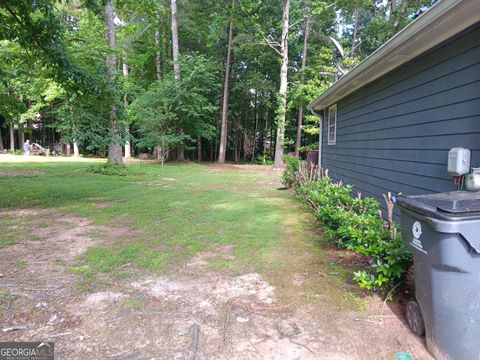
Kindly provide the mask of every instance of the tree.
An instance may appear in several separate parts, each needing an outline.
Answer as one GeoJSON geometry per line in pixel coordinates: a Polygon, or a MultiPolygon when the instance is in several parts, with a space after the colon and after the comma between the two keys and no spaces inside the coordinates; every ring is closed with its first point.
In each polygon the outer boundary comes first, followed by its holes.
{"type": "Polygon", "coordinates": [[[181,144],[191,142],[199,136],[206,138],[211,138],[214,132],[209,120],[218,109],[212,100],[211,93],[217,91],[215,72],[209,59],[203,56],[191,55],[179,59],[183,75],[179,82],[167,77],[155,82],[144,92],[135,99],[128,110],[132,118],[137,122],[139,127],[137,136],[139,140],[138,146],[145,149],[157,147],[158,158],[163,161],[171,150],[181,144]],[[190,134],[185,134],[183,129],[190,129],[190,134]]]}
{"type": "Polygon", "coordinates": [[[268,163],[275,158],[275,166],[282,166],[282,153],[295,150],[296,154],[317,147],[317,118],[303,112],[307,103],[325,89],[340,73],[331,63],[335,49],[328,37],[335,37],[347,55],[336,64],[347,71],[412,20],[420,6],[430,6],[435,0],[374,1],[370,0],[224,0],[182,0],[177,13],[177,0],[67,1],[47,0],[26,1],[4,0],[0,4],[0,117],[4,145],[13,145],[25,135],[51,143],[74,143],[74,152],[105,156],[110,149],[110,161],[121,162],[120,147],[129,139],[143,151],[152,151],[156,144],[146,146],[150,128],[162,148],[171,148],[175,142],[179,161],[185,157],[223,161],[229,160],[268,163]],[[146,110],[129,110],[132,103],[156,106],[154,99],[172,107],[161,111],[158,119],[146,110]],[[121,53],[124,76],[118,75],[121,53]],[[193,75],[208,69],[210,77],[193,75]],[[264,51],[268,45],[275,51],[264,51]]]}
{"type": "Polygon", "coordinates": [[[177,0],[171,0],[171,20],[172,42],[172,52],[173,60],[174,78],[176,82],[179,82],[180,78],[179,52],[178,26],[177,23],[177,0]]]}
{"type": "MultiPolygon", "coordinates": [[[[302,85],[305,80],[305,73],[304,75],[306,64],[307,59],[308,43],[308,39],[310,31],[311,23],[311,15],[312,14],[308,13],[304,33],[304,41],[302,55],[300,72],[301,74],[300,81],[302,85]]],[[[298,157],[299,155],[299,151],[301,144],[302,135],[303,113],[303,104],[300,104],[298,110],[297,127],[297,131],[295,147],[295,156],[298,157]]]]}
{"type": "Polygon", "coordinates": [[[228,33],[228,41],[225,71],[223,89],[222,107],[221,122],[221,127],[220,144],[218,162],[220,163],[224,163],[225,159],[227,143],[228,121],[228,107],[229,89],[229,85],[231,65],[231,57],[233,37],[233,12],[235,4],[235,0],[232,0],[231,7],[231,11],[229,28],[228,33]]]}
{"type": "Polygon", "coordinates": [[[275,151],[274,168],[283,168],[284,138],[285,134],[286,112],[287,98],[286,100],[288,79],[288,41],[289,19],[289,14],[290,0],[284,0],[283,7],[282,32],[281,44],[280,48],[282,60],[281,62],[280,77],[280,86],[278,96],[278,104],[276,116],[277,124],[277,129],[275,151]]]}
{"type": "MultiPolygon", "coordinates": [[[[107,0],[105,7],[105,24],[107,28],[106,37],[110,50],[110,54],[108,54],[106,63],[107,65],[107,76],[108,82],[112,87],[115,86],[116,78],[116,63],[115,46],[116,44],[114,22],[114,12],[113,5],[111,0],[107,0]]],[[[120,131],[117,119],[117,105],[113,102],[109,113],[110,121],[110,136],[111,138],[108,153],[108,163],[115,164],[123,164],[122,154],[121,137],[120,131]]]]}

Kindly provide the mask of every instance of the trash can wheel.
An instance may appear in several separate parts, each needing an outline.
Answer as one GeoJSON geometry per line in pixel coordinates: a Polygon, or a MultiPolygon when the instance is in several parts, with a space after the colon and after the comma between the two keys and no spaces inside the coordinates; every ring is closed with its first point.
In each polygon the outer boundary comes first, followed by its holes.
{"type": "Polygon", "coordinates": [[[425,327],[423,318],[419,304],[414,300],[412,300],[407,302],[406,309],[406,318],[408,325],[413,333],[419,336],[423,336],[425,333],[425,327]]]}

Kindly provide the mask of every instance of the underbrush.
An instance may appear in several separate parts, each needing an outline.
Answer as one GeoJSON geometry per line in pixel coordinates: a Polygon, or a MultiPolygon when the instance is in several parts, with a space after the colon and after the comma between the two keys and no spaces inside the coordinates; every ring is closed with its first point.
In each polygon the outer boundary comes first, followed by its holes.
{"type": "Polygon", "coordinates": [[[125,176],[129,175],[134,174],[134,171],[126,166],[127,165],[104,163],[106,164],[96,165],[92,166],[87,169],[87,171],[92,173],[110,176],[125,176]]]}
{"type": "Polygon", "coordinates": [[[308,169],[296,158],[289,156],[285,158],[286,167],[283,176],[283,180],[286,186],[293,188],[299,197],[313,208],[315,216],[319,219],[325,228],[327,235],[336,246],[341,249],[348,249],[365,256],[368,260],[369,265],[365,268],[354,272],[354,279],[360,287],[370,290],[378,290],[394,286],[404,277],[411,262],[411,255],[405,247],[397,230],[399,226],[391,220],[391,212],[394,208],[389,195],[384,195],[390,206],[390,211],[387,217],[390,220],[383,220],[379,202],[369,197],[362,197],[360,193],[352,197],[352,186],[332,181],[325,172],[308,169]]]}

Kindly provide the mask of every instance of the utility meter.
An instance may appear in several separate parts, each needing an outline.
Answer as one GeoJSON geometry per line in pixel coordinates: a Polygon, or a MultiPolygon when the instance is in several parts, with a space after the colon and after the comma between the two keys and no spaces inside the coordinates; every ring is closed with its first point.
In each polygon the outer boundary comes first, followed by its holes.
{"type": "Polygon", "coordinates": [[[448,156],[448,173],[453,176],[461,176],[470,173],[470,163],[471,153],[469,149],[461,148],[457,148],[453,148],[449,151],[448,156]]]}
{"type": "Polygon", "coordinates": [[[479,191],[480,189],[480,168],[472,168],[472,173],[466,175],[465,180],[465,185],[468,191],[479,191]]]}

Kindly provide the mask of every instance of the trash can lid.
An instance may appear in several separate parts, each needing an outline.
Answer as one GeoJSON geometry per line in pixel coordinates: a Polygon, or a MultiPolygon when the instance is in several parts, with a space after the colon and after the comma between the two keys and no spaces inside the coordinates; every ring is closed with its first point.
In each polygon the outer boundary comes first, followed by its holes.
{"type": "Polygon", "coordinates": [[[444,220],[465,220],[480,219],[480,192],[454,191],[455,192],[440,193],[424,195],[406,196],[402,195],[398,196],[397,201],[400,207],[406,208],[422,215],[433,218],[444,220]]]}

